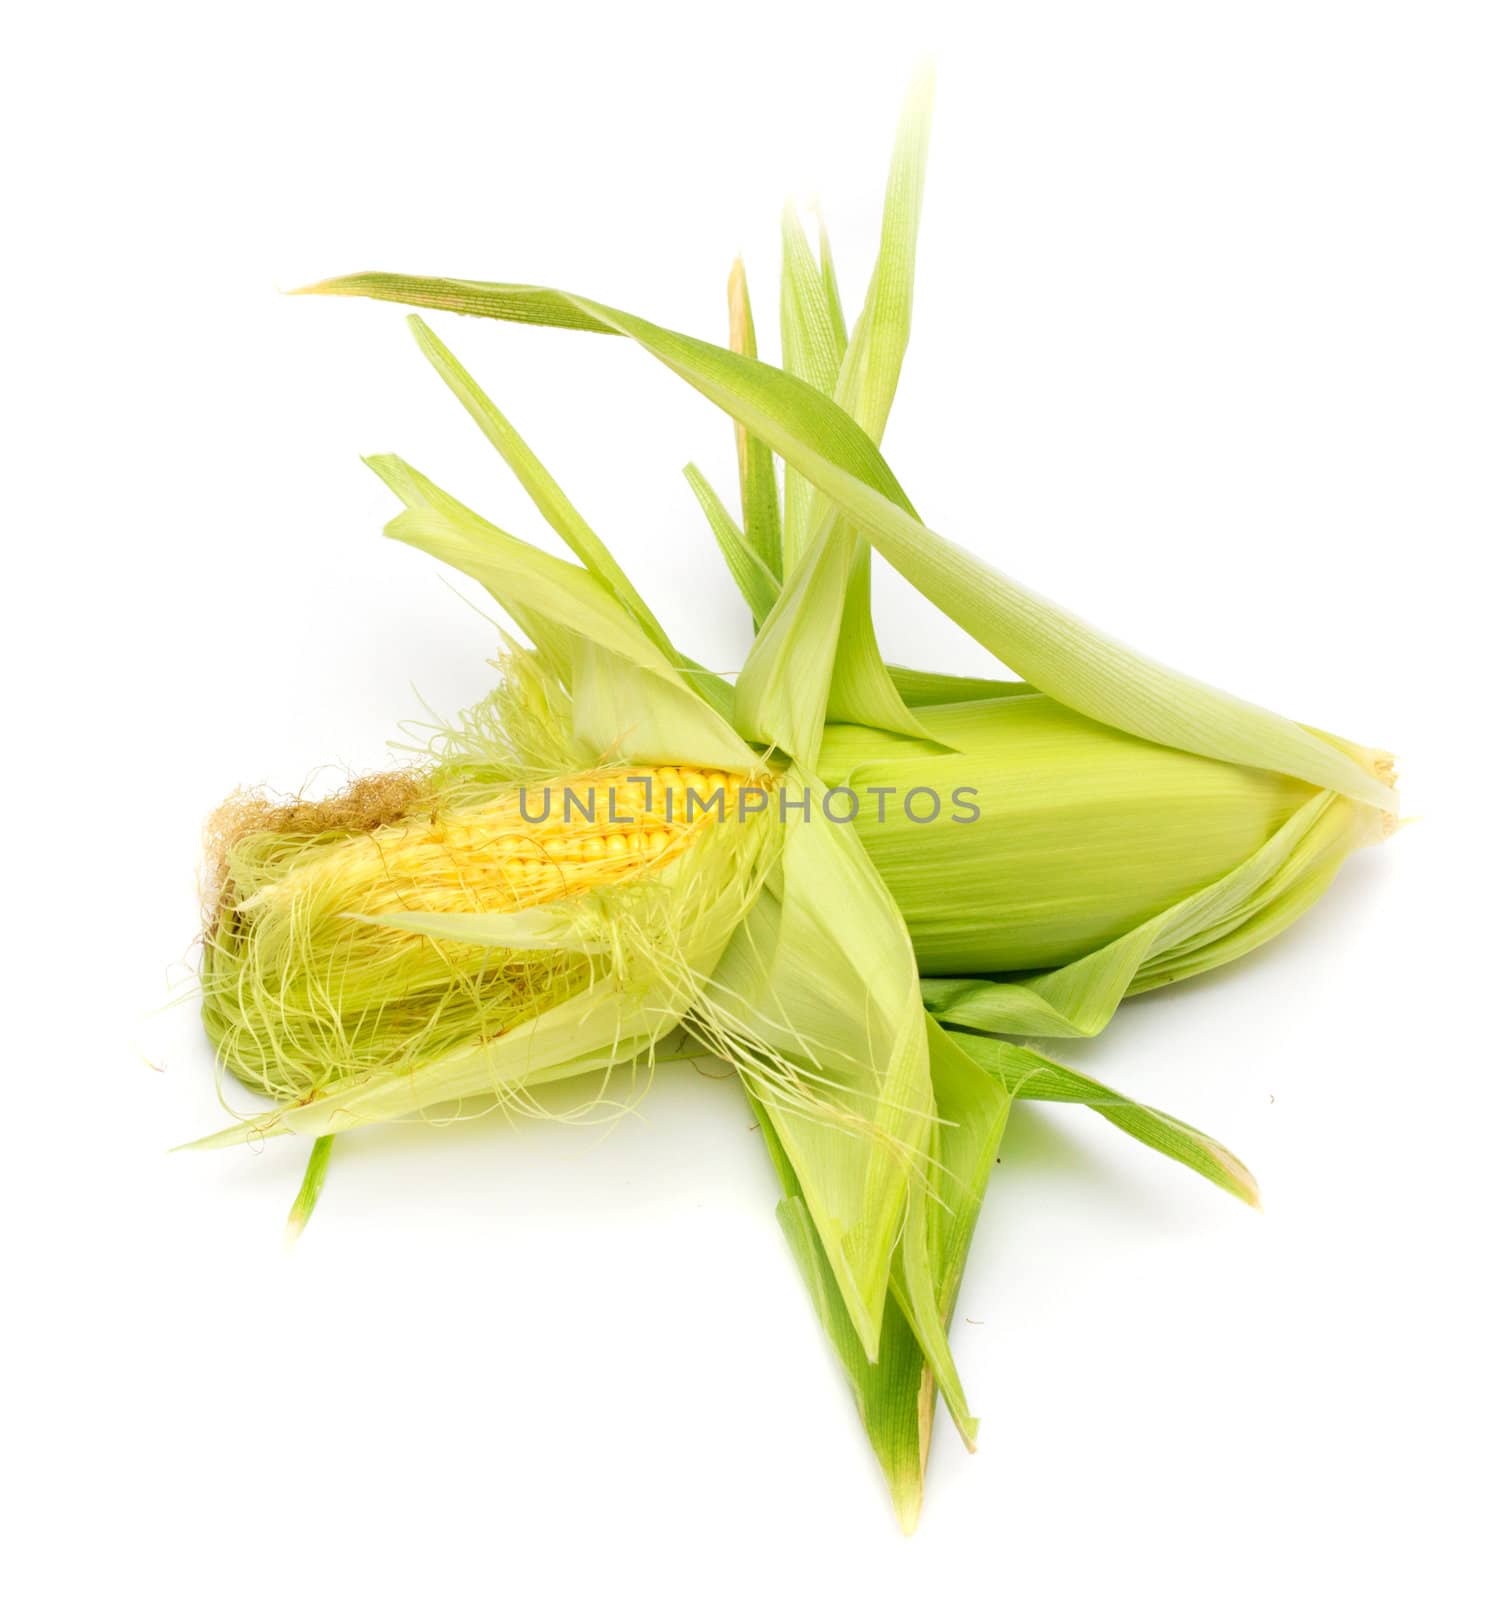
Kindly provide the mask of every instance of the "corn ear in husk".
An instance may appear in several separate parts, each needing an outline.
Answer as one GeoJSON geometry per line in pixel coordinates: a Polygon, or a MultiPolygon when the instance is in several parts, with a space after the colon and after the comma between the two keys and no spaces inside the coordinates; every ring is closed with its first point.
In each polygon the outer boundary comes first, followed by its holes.
{"type": "MultiPolygon", "coordinates": [[[[841,786],[861,801],[853,827],[816,826],[804,817],[726,831],[619,881],[509,906],[502,893],[458,885],[475,903],[437,904],[406,876],[407,910],[354,911],[387,972],[439,960],[483,997],[494,970],[541,968],[539,984],[512,980],[530,1011],[476,1018],[475,1038],[441,1032],[452,1003],[432,976],[415,1052],[346,1069],[344,984],[318,990],[350,900],[339,887],[299,908],[280,944],[343,1068],[325,1081],[260,1075],[287,1102],[223,1138],[302,1131],[323,1137],[362,1121],[489,1099],[502,1102],[560,1076],[645,1057],[682,1026],[738,1067],[785,1192],[779,1215],[852,1386],[904,1524],[916,1519],[934,1398],[939,1392],[970,1446],[975,1425],[945,1336],[971,1233],[1012,1101],[1032,1097],[1079,1103],[1247,1200],[1252,1180],[1232,1155],[1184,1125],[1000,1036],[1091,1035],[1126,995],[1232,960],[1297,916],[1396,805],[1380,758],[1148,660],[923,525],[879,449],[910,332],[916,238],[926,155],[928,85],[914,89],[892,162],[879,255],[861,317],[847,327],[825,233],[816,252],[790,213],[783,224],[783,371],[758,361],[750,297],[738,266],[730,281],[731,349],[698,340],[579,295],[529,286],[377,274],[331,280],[314,290],[630,338],[724,410],[735,423],[743,514],[738,525],[718,493],[689,471],[716,545],[753,614],[755,641],[734,685],[678,652],[630,579],[433,330],[410,319],[424,354],[487,435],[579,563],[541,554],[473,513],[396,457],[371,462],[405,508],[388,527],[483,584],[533,642],[519,673],[542,679],[550,720],[545,757],[524,767],[548,777],[641,764],[745,775],[794,800],[841,786]],[[1018,680],[949,679],[883,662],[869,612],[872,547],[1018,680]],[[879,789],[978,793],[978,818],[880,821],[867,804],[879,789]]],[[[433,780],[455,821],[504,801],[519,772],[456,742],[433,780]]],[[[269,901],[231,899],[223,909],[248,951],[269,901]]],[[[311,840],[342,872],[353,836],[311,840]]],[[[390,1010],[369,999],[356,1023],[380,1035],[390,1010]]]]}

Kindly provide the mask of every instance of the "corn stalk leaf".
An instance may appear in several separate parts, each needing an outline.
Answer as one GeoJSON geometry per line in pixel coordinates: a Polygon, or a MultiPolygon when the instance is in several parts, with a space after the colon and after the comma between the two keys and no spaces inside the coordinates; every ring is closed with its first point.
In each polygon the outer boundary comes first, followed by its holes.
{"type": "Polygon", "coordinates": [[[426,292],[415,280],[368,274],[316,286],[319,294],[363,294],[390,299],[427,294],[418,304],[455,302],[472,314],[533,321],[549,292],[563,326],[585,326],[580,317],[629,335],[794,465],[848,514],[887,560],[935,606],[1037,689],[1096,721],[1175,749],[1286,774],[1392,812],[1398,809],[1392,789],[1303,726],[1144,657],[919,523],[879,450],[842,410],[787,374],[578,296],[500,285],[465,285],[444,277],[426,292]]]}
{"type": "MultiPolygon", "coordinates": [[[[783,369],[827,396],[833,396],[839,373],[839,359],[825,284],[794,208],[788,206],[782,215],[783,257],[780,285],[780,316],[783,369]]],[[[784,476],[783,559],[784,576],[789,577],[808,551],[810,506],[815,497],[813,486],[789,466],[784,476]]]]}
{"type": "Polygon", "coordinates": [[[825,526],[804,558],[791,570],[775,605],[764,619],[735,685],[735,726],[746,738],[786,751],[807,767],[818,763],[852,547],[833,526],[825,526]]]}
{"type": "Polygon", "coordinates": [[[691,686],[717,711],[728,717],[733,701],[733,690],[727,682],[677,651],[656,618],[604,542],[586,522],[516,430],[423,320],[416,315],[408,319],[421,351],[506,462],[541,514],[587,568],[610,592],[669,661],[688,676],[691,686]]]}
{"type": "Polygon", "coordinates": [[[872,1446],[882,1466],[903,1528],[910,1533],[919,1513],[936,1394],[939,1388],[970,1449],[977,1425],[968,1412],[946,1338],[977,1218],[1007,1119],[1011,1096],[997,1074],[983,1069],[963,1051],[960,1039],[926,1020],[929,1068],[935,1094],[937,1159],[929,1167],[931,1192],[913,1185],[892,1279],[894,1294],[885,1307],[878,1362],[868,1361],[836,1284],[793,1163],[759,1100],[752,1099],[786,1197],[777,1212],[820,1318],[843,1365],[872,1446]]]}
{"type": "Polygon", "coordinates": [[[931,672],[889,664],[887,670],[904,703],[911,708],[950,704],[1033,692],[1028,684],[1015,680],[985,679],[931,672]]]}
{"type": "Polygon", "coordinates": [[[499,603],[510,610],[513,603],[552,627],[566,632],[577,735],[588,739],[597,755],[643,760],[708,762],[727,770],[746,771],[758,765],[757,758],[647,635],[600,579],[585,569],[538,550],[485,521],[396,456],[376,456],[367,463],[401,499],[407,509],[387,526],[389,536],[414,545],[481,582],[499,603]]]}
{"type": "Polygon", "coordinates": [[[611,592],[660,651],[676,662],[677,658],[665,631],[602,540],[587,523],[516,430],[424,320],[416,314],[407,319],[421,352],[505,461],[544,518],[588,570],[611,592]]]}
{"type": "MultiPolygon", "coordinates": [[[[737,682],[737,702],[752,737],[785,748],[809,766],[816,761],[819,724],[825,715],[919,738],[927,735],[901,701],[885,669],[871,619],[869,548],[790,465],[784,473],[784,599],[780,615],[762,625],[737,682]],[[811,649],[804,638],[805,626],[815,630],[811,649]]],[[[830,280],[814,257],[796,213],[790,206],[784,211],[781,322],[785,370],[827,397],[840,382],[842,349],[829,296],[830,280]]]]}
{"type": "Polygon", "coordinates": [[[923,67],[912,82],[898,129],[884,205],[880,248],[864,307],[848,344],[835,393],[838,404],[855,419],[878,446],[888,420],[910,336],[916,255],[930,135],[933,82],[930,69],[923,67]]]}
{"type": "Polygon", "coordinates": [[[937,1112],[928,1167],[929,1183],[909,1190],[906,1219],[892,1280],[893,1293],[918,1341],[927,1368],[924,1382],[938,1389],[968,1450],[974,1448],[977,1431],[952,1356],[946,1333],[967,1253],[1008,1117],[1010,1096],[1001,1082],[977,1069],[957,1039],[928,1018],[926,1022],[930,1073],[937,1112]]]}
{"type": "Polygon", "coordinates": [[[847,333],[838,280],[825,221],[821,213],[818,217],[818,260],[835,352],[836,370],[841,368],[847,351],[847,333]]]}
{"type": "Polygon", "coordinates": [[[300,1187],[287,1217],[285,1233],[286,1245],[294,1244],[304,1230],[313,1214],[323,1188],[334,1140],[334,1136],[321,1136],[314,1141],[300,1187]]]}
{"type": "Polygon", "coordinates": [[[755,626],[760,629],[780,595],[781,585],[775,574],[768,568],[736,525],[717,493],[694,464],[690,463],[684,468],[684,475],[700,504],[731,576],[751,612],[755,626]]]}
{"type": "MultiPolygon", "coordinates": [[[[879,444],[887,422],[910,337],[916,254],[931,121],[932,76],[925,68],[915,77],[902,112],[887,181],[879,251],[863,310],[846,349],[842,343],[834,394],[839,405],[879,444]]],[[[870,546],[855,532],[827,708],[829,719],[879,727],[914,739],[927,734],[901,698],[885,666],[872,621],[870,546]]],[[[821,268],[830,323],[838,294],[825,228],[820,217],[821,268]]]]}
{"type": "Polygon", "coordinates": [[[827,697],[826,714],[829,719],[880,728],[909,739],[927,740],[932,737],[904,702],[882,657],[872,618],[870,548],[864,539],[854,534],[845,581],[840,623],[827,697]]]}
{"type": "Polygon", "coordinates": [[[777,1213],[817,1312],[842,1363],[870,1441],[887,1480],[904,1530],[912,1531],[919,1513],[938,1374],[924,1347],[927,1320],[935,1317],[943,1331],[950,1324],[976,1222],[1013,1099],[1084,1105],[1151,1148],[1184,1165],[1249,1205],[1258,1205],[1257,1181],[1239,1159],[1209,1135],[1020,1046],[941,1028],[929,1018],[929,1062],[936,1098],[939,1172],[938,1204],[919,1208],[926,1235],[913,1234],[910,1220],[897,1260],[894,1297],[886,1305],[878,1363],[868,1361],[840,1295],[789,1157],[753,1096],[762,1130],[786,1196],[777,1213]],[[925,1269],[920,1300],[922,1315],[908,1308],[908,1243],[925,1237],[911,1248],[925,1269]],[[925,1302],[926,1279],[934,1284],[934,1302],[925,1302]]]}
{"type": "Polygon", "coordinates": [[[921,1511],[930,1408],[922,1404],[924,1361],[914,1333],[894,1299],[886,1303],[877,1362],[869,1361],[840,1292],[828,1256],[814,1226],[799,1180],[761,1104],[746,1088],[785,1195],[777,1208],[777,1218],[808,1290],[812,1304],[843,1367],[868,1438],[887,1481],[896,1513],[904,1533],[913,1533],[921,1511]]]}
{"type": "MultiPolygon", "coordinates": [[[[781,514],[772,451],[741,424],[735,426],[744,538],[769,572],[780,582],[783,573],[781,514]]],[[[730,350],[754,360],[758,352],[744,264],[737,257],[728,280],[730,350]]]]}
{"type": "Polygon", "coordinates": [[[814,779],[795,766],[778,782],[786,823],[778,880],[756,901],[715,972],[710,1005],[725,1034],[746,1028],[780,1063],[752,1079],[764,1113],[791,1162],[844,1303],[868,1360],[876,1359],[883,1311],[910,1183],[924,1182],[934,1116],[926,1034],[913,954],[904,924],[853,830],[813,821],[801,808],[814,779]]]}
{"type": "Polygon", "coordinates": [[[1201,1131],[1159,1110],[1139,1103],[1074,1070],[1014,1044],[971,1033],[952,1034],[965,1057],[998,1081],[1012,1098],[1085,1105],[1140,1142],[1201,1175],[1227,1193],[1256,1208],[1260,1204],[1258,1185],[1248,1168],[1223,1145],[1201,1131]]]}
{"type": "Polygon", "coordinates": [[[547,309],[562,327],[602,326],[628,335],[761,439],[820,488],[922,594],[1030,685],[1091,718],[1155,742],[1225,761],[1274,770],[1396,812],[1395,793],[1345,754],[1296,723],[1154,662],[998,571],[922,524],[875,445],[849,416],[810,387],[773,368],[578,296],[526,287],[363,274],[315,286],[312,292],[367,296],[442,306],[497,318],[535,321],[547,309]]]}

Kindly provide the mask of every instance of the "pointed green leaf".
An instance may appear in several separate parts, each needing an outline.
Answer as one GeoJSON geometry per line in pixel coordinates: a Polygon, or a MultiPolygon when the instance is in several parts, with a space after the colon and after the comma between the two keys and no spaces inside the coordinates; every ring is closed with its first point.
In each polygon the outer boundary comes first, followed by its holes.
{"type": "Polygon", "coordinates": [[[503,458],[548,523],[588,569],[614,595],[652,641],[671,659],[675,654],[662,627],[603,542],[589,526],[505,416],[422,319],[415,314],[407,319],[422,352],[503,458]]]}
{"type": "Polygon", "coordinates": [[[836,1284],[825,1253],[801,1193],[790,1194],[777,1206],[778,1221],[809,1291],[812,1303],[848,1378],[866,1433],[886,1479],[901,1529],[908,1534],[914,1532],[923,1502],[925,1419],[931,1409],[922,1402],[924,1364],[919,1346],[899,1307],[890,1302],[886,1308],[878,1362],[868,1362],[836,1284]]]}
{"type": "Polygon", "coordinates": [[[803,383],[764,365],[585,299],[531,288],[406,279],[366,275],[316,286],[322,293],[367,294],[451,306],[478,314],[532,321],[547,307],[570,328],[600,322],[633,338],[759,437],[818,486],[917,589],[1020,676],[1053,698],[1099,721],[1158,743],[1227,761],[1275,770],[1395,812],[1397,803],[1393,790],[1300,725],[1165,667],[1119,643],[920,524],[874,443],[843,411],[803,383]]]}
{"type": "Polygon", "coordinates": [[[1145,1145],[1189,1168],[1235,1197],[1256,1208],[1260,1201],[1257,1183],[1245,1165],[1224,1146],[1206,1134],[1154,1108],[1140,1104],[1086,1076],[1021,1047],[974,1033],[951,1034],[966,1057],[995,1079],[1015,1098],[1085,1105],[1145,1145]]]}
{"type": "Polygon", "coordinates": [[[796,766],[777,783],[786,823],[777,888],[759,897],[715,972],[709,1006],[722,1018],[748,1019],[750,1033],[791,1067],[756,1071],[752,1084],[796,1174],[844,1302],[868,1359],[875,1360],[892,1263],[909,1183],[923,1180],[933,1112],[925,1026],[910,943],[901,918],[852,829],[812,821],[802,809],[807,788],[822,787],[796,766]]]}
{"type": "Polygon", "coordinates": [[[874,628],[870,600],[870,548],[863,539],[855,535],[846,576],[837,642],[831,673],[825,715],[831,720],[882,729],[909,739],[937,742],[907,706],[882,656],[874,628]]]}
{"type": "Polygon", "coordinates": [[[821,394],[832,396],[838,380],[840,353],[837,347],[833,314],[823,273],[815,258],[795,208],[785,207],[782,220],[783,258],[781,285],[781,327],[785,370],[811,384],[821,394]]]}
{"type": "Polygon", "coordinates": [[[1011,1097],[997,1074],[983,1070],[962,1051],[958,1036],[945,1033],[928,1019],[929,1065],[936,1096],[938,1163],[929,1167],[934,1188],[909,1210],[894,1277],[895,1297],[886,1304],[877,1363],[869,1363],[839,1292],[793,1165],[758,1099],[750,1097],[787,1198],[777,1212],[819,1316],[844,1367],[872,1446],[886,1475],[903,1529],[910,1533],[919,1514],[936,1387],[923,1345],[933,1346],[954,1416],[971,1447],[974,1429],[945,1340],[973,1232],[1007,1117],[1011,1097]]]}
{"type": "Polygon", "coordinates": [[[691,463],[684,468],[685,476],[701,506],[732,578],[751,611],[754,623],[759,630],[780,595],[780,583],[763,562],[735,524],[716,492],[696,466],[691,463]]]}
{"type": "Polygon", "coordinates": [[[929,1370],[968,1449],[973,1449],[978,1425],[969,1410],[947,1339],[947,1329],[971,1238],[1008,1117],[1010,1097],[1003,1084],[978,1069],[955,1037],[927,1018],[929,1065],[937,1112],[927,1189],[914,1186],[908,1198],[907,1216],[893,1282],[896,1297],[914,1331],[929,1370]]]}
{"type": "MultiPolygon", "coordinates": [[[[795,211],[790,205],[783,213],[783,259],[780,288],[780,318],[784,371],[802,379],[826,397],[833,395],[839,374],[839,359],[824,281],[795,211]]],[[[810,527],[811,508],[815,497],[813,486],[789,467],[784,478],[783,569],[787,578],[806,554],[813,531],[810,527]]]]}
{"type": "MultiPolygon", "coordinates": [[[[839,404],[877,440],[884,428],[910,332],[912,291],[930,108],[930,78],[916,84],[904,110],[888,181],[880,255],[866,303],[847,362],[831,257],[816,264],[799,220],[790,206],[784,215],[782,318],[784,367],[824,395],[838,392],[839,404]]],[[[929,736],[903,702],[883,662],[873,624],[869,548],[847,524],[835,519],[796,471],[786,471],[785,567],[790,579],[801,554],[825,526],[852,545],[837,597],[825,590],[821,572],[815,573],[816,605],[826,632],[838,620],[824,713],[831,720],[881,728],[914,739],[929,736]]],[[[768,728],[786,746],[795,713],[752,692],[757,728],[768,728]]],[[[785,647],[777,636],[760,639],[742,675],[755,685],[757,657],[785,647]]],[[[792,676],[818,706],[818,679],[792,676]]],[[[780,669],[770,664],[763,671],[768,676],[780,669]]],[[[801,759],[814,760],[804,746],[801,759]]]]}
{"type": "Polygon", "coordinates": [[[1033,692],[1028,684],[1015,680],[984,679],[936,673],[889,664],[887,670],[905,704],[913,708],[956,703],[1033,692]]]}
{"type": "Polygon", "coordinates": [[[408,508],[385,531],[477,579],[503,605],[517,604],[568,634],[576,735],[591,742],[597,758],[705,762],[727,770],[753,770],[758,759],[646,634],[604,584],[590,572],[533,547],[485,521],[395,456],[378,456],[367,462],[408,508]]]}
{"type": "Polygon", "coordinates": [[[852,546],[830,527],[823,529],[809,552],[792,570],[776,603],[764,621],[736,681],[735,726],[746,738],[787,752],[810,768],[817,761],[827,707],[852,546]]]}
{"type": "MultiPolygon", "coordinates": [[[[866,301],[847,352],[840,346],[841,361],[835,388],[836,399],[878,445],[887,421],[910,335],[916,252],[930,128],[932,78],[925,68],[915,79],[904,106],[893,151],[883,211],[880,248],[866,301]]],[[[906,706],[884,664],[872,620],[870,551],[856,532],[854,556],[848,576],[827,710],[829,719],[882,728],[909,738],[928,737],[918,720],[906,706]]],[[[833,284],[832,262],[823,254],[825,282],[833,284]]],[[[826,253],[826,231],[819,227],[826,253]]]]}
{"type": "Polygon", "coordinates": [[[324,1135],[314,1140],[300,1188],[287,1217],[285,1239],[287,1245],[293,1244],[303,1232],[313,1214],[323,1188],[327,1169],[335,1136],[324,1135]]]}
{"type": "Polygon", "coordinates": [[[864,307],[854,329],[839,377],[835,398],[877,445],[883,437],[910,337],[915,264],[930,133],[933,80],[929,67],[917,73],[905,102],[893,154],[884,207],[880,249],[864,307]]]}
{"type": "MultiPolygon", "coordinates": [[[[769,572],[780,582],[783,573],[780,505],[772,455],[768,447],[737,422],[736,436],[744,538],[769,572]]],[[[757,348],[744,264],[737,257],[729,276],[730,350],[754,360],[757,348]]]]}
{"type": "Polygon", "coordinates": [[[885,1476],[902,1531],[914,1532],[921,1509],[931,1410],[923,1385],[924,1363],[918,1342],[898,1305],[891,1299],[885,1307],[877,1361],[869,1361],[842,1297],[792,1164],[759,1099],[742,1080],[785,1196],[777,1209],[778,1220],[810,1295],[815,1310],[844,1369],[870,1443],[885,1476]]]}
{"type": "Polygon", "coordinates": [[[367,464],[403,502],[407,511],[388,525],[389,536],[416,546],[478,579],[503,606],[513,598],[559,627],[583,635],[651,667],[666,668],[668,660],[593,574],[527,544],[479,517],[397,456],[380,455],[367,458],[367,464]]]}
{"type": "Polygon", "coordinates": [[[818,254],[825,301],[827,306],[834,346],[836,371],[841,367],[847,350],[847,332],[838,282],[824,217],[818,213],[818,254]]]}

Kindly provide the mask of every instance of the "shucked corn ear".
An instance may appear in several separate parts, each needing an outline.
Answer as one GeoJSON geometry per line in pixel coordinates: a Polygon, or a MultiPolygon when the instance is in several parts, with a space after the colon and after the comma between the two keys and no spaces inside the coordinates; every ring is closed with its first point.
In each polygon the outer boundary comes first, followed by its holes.
{"type": "Polygon", "coordinates": [[[449,1098],[438,1063],[474,1038],[496,1040],[556,1003],[589,989],[613,924],[643,945],[649,907],[668,884],[666,933],[678,936],[716,858],[729,873],[722,892],[738,892],[735,872],[751,866],[715,848],[681,868],[717,815],[690,802],[694,794],[736,801],[741,784],[737,775],[640,766],[575,774],[526,806],[524,788],[502,783],[474,796],[428,776],[393,789],[374,779],[384,810],[348,828],[348,798],[280,813],[229,803],[216,824],[218,863],[202,970],[205,1023],[224,1063],[242,1080],[277,1097],[316,1102],[371,1075],[409,1077],[417,1097],[449,1098]],[[502,947],[430,936],[420,918],[455,916],[464,930],[472,913],[488,916],[509,942],[502,947]]]}
{"type": "Polygon", "coordinates": [[[915,1523],[935,1394],[971,1447],[976,1428],[945,1336],[969,1241],[1011,1104],[1017,1097],[1079,1102],[1244,1199],[1256,1198],[1247,1170],[1215,1141],[1001,1036],[1095,1034],[1128,994],[1230,961],[1280,929],[1317,897],[1351,849],[1385,833],[1397,808],[1386,758],[1211,689],[1137,655],[922,525],[878,448],[907,348],[930,86],[917,82],[896,143],[878,259],[861,316],[847,326],[825,234],[814,250],[792,212],[784,220],[781,371],[760,362],[743,268],[731,273],[728,351],[574,294],[519,285],[363,273],[313,290],[628,337],[728,413],[736,426],[741,516],[691,467],[688,476],[757,632],[734,684],[678,652],[636,587],[502,414],[419,317],[410,318],[420,346],[577,560],[550,556],[486,522],[395,456],[369,461],[405,507],[387,530],[479,580],[527,635],[490,699],[438,734],[426,766],[352,791],[325,806],[232,805],[221,820],[203,969],[206,1021],[225,1065],[280,1103],[204,1144],[293,1132],[318,1135],[300,1209],[315,1201],[330,1136],[361,1122],[454,1106],[529,1105],[535,1084],[642,1061],[678,1030],[736,1065],[782,1181],[782,1226],[850,1380],[904,1526],[915,1523]],[[957,680],[884,663],[868,609],[872,547],[1019,678],[957,680]],[[520,789],[582,780],[607,794],[683,769],[773,804],[713,819],[529,822],[520,789]]]}

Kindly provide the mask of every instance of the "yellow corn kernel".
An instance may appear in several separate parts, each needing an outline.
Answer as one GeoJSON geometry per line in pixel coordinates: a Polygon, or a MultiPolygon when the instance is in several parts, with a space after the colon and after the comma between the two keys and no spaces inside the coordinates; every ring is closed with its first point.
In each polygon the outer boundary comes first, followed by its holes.
{"type": "MultiPolygon", "coordinates": [[[[699,805],[720,789],[738,792],[742,779],[718,770],[665,766],[607,770],[581,774],[564,781],[577,794],[595,794],[596,824],[565,823],[556,796],[547,819],[530,823],[516,792],[508,791],[482,803],[440,810],[438,816],[420,810],[348,841],[336,856],[336,873],[347,889],[359,878],[365,905],[388,911],[457,911],[534,904],[628,877],[643,862],[660,862],[680,854],[716,816],[699,805]],[[652,805],[646,805],[646,791],[637,778],[650,778],[652,805]],[[691,791],[698,797],[690,817],[686,798],[691,791]],[[609,814],[632,820],[606,825],[609,814]]],[[[294,896],[319,866],[312,862],[260,891],[265,899],[294,896]]]]}

